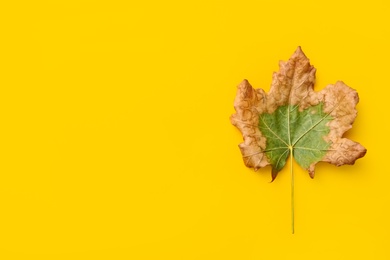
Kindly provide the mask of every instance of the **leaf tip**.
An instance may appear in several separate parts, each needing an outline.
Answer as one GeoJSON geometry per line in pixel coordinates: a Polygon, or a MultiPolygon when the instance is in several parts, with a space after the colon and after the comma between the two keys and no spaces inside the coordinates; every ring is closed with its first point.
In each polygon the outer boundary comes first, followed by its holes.
{"type": "Polygon", "coordinates": [[[309,176],[313,179],[314,179],[315,173],[315,164],[313,164],[309,166],[308,170],[309,176]]]}
{"type": "Polygon", "coordinates": [[[272,179],[270,183],[272,183],[276,178],[278,174],[278,171],[277,171],[273,169],[272,168],[272,172],[271,176],[272,174],[272,179]]]}
{"type": "Polygon", "coordinates": [[[308,59],[304,52],[303,51],[301,47],[302,46],[298,46],[291,58],[294,57],[301,57],[305,59],[308,59]]]}

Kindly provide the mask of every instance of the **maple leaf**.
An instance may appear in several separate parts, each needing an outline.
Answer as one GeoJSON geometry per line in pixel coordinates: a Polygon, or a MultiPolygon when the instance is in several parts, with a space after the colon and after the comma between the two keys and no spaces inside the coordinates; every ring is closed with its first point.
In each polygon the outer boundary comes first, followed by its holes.
{"type": "Polygon", "coordinates": [[[340,81],[333,85],[329,85],[319,92],[313,90],[316,70],[302,51],[300,46],[287,62],[280,62],[280,72],[274,73],[270,90],[268,94],[262,89],[254,89],[246,79],[238,86],[238,90],[234,105],[236,113],[231,116],[231,122],[241,131],[244,141],[239,146],[246,166],[257,170],[268,165],[272,165],[272,182],[276,177],[279,171],[284,167],[289,156],[293,157],[300,166],[308,171],[310,176],[314,177],[315,166],[318,162],[323,161],[339,166],[346,164],[353,164],[358,159],[365,155],[366,149],[358,143],[342,137],[344,133],[351,128],[357,114],[355,107],[359,100],[357,92],[340,81]]]}

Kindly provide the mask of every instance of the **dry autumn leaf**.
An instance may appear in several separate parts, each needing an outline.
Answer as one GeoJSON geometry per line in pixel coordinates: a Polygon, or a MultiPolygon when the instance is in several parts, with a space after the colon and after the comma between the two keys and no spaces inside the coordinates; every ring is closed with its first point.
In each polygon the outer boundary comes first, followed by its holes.
{"type": "Polygon", "coordinates": [[[231,121],[242,133],[244,142],[239,145],[246,166],[251,167],[257,170],[268,165],[272,165],[272,179],[274,180],[279,172],[284,166],[290,154],[292,154],[297,163],[309,172],[313,179],[315,166],[318,162],[323,161],[339,166],[346,164],[353,164],[358,159],[365,155],[366,149],[360,144],[342,137],[345,132],[351,128],[357,113],[355,107],[359,100],[357,92],[340,81],[333,85],[329,85],[319,92],[313,90],[316,69],[309,62],[299,46],[288,62],[280,62],[280,71],[273,74],[273,80],[268,94],[261,89],[254,89],[246,79],[238,87],[238,91],[234,104],[236,113],[231,116],[231,121]]]}
{"type": "MultiPolygon", "coordinates": [[[[234,105],[236,113],[231,116],[231,122],[241,131],[244,141],[239,146],[246,166],[257,170],[268,165],[272,165],[272,181],[276,178],[278,173],[285,165],[289,157],[294,158],[299,165],[308,171],[310,176],[314,177],[315,167],[318,162],[323,161],[339,166],[346,164],[353,164],[358,159],[365,155],[366,149],[358,143],[342,137],[344,133],[351,128],[357,114],[355,107],[359,100],[357,92],[340,81],[333,85],[329,85],[319,92],[313,91],[316,69],[309,62],[299,46],[288,62],[280,62],[280,72],[274,73],[270,91],[267,95],[263,89],[254,89],[246,79],[238,86],[238,90],[234,105]]],[[[294,234],[294,178],[291,160],[292,225],[294,234]]]]}

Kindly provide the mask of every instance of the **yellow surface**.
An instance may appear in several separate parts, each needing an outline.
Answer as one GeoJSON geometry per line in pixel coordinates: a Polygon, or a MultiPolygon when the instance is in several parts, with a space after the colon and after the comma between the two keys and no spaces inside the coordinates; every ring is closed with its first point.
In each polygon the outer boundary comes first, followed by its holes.
{"type": "Polygon", "coordinates": [[[0,181],[0,259],[333,259],[389,259],[390,207],[389,133],[388,114],[389,110],[390,6],[388,1],[329,1],[18,1],[3,1],[0,5],[0,85],[1,132],[0,181]],[[368,148],[368,154],[353,166],[336,167],[326,164],[319,164],[314,181],[296,165],[296,235],[290,234],[290,178],[287,166],[274,183],[270,184],[270,167],[256,173],[244,166],[237,146],[241,141],[240,133],[229,122],[237,85],[246,77],[255,87],[269,90],[272,72],[278,69],[278,60],[287,60],[299,44],[317,69],[316,91],[339,80],[358,90],[361,101],[358,106],[359,115],[347,136],[368,148]]]}

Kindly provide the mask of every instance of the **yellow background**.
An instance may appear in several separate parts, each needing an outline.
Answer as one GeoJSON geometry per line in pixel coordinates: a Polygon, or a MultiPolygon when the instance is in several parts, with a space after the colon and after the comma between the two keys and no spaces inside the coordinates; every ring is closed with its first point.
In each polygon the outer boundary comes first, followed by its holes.
{"type": "Polygon", "coordinates": [[[1,133],[0,148],[0,259],[364,259],[390,259],[389,125],[387,121],[389,112],[390,6],[386,0],[354,1],[239,1],[2,1],[0,5],[0,110],[1,133]],[[314,181],[296,165],[296,235],[290,234],[290,178],[287,166],[270,185],[270,167],[256,172],[245,168],[237,145],[243,140],[240,133],[229,121],[238,84],[246,77],[254,87],[269,90],[272,72],[278,70],[278,60],[287,60],[299,44],[317,70],[316,91],[340,79],[359,92],[358,116],[353,127],[345,136],[362,143],[369,152],[353,166],[336,167],[328,164],[319,164],[314,181]]]}

